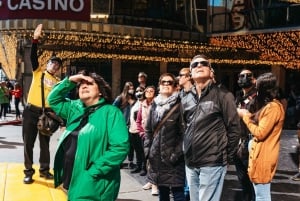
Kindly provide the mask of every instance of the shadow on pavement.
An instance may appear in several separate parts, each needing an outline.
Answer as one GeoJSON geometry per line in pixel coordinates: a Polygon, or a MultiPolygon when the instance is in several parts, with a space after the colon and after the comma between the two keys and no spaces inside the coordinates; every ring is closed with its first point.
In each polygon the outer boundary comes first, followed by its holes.
{"type": "MultiPolygon", "coordinates": [[[[14,149],[18,147],[16,146],[22,146],[25,144],[18,142],[11,142],[3,140],[0,140],[0,148],[14,149]]],[[[5,139],[4,137],[0,137],[0,139],[5,139]]]]}

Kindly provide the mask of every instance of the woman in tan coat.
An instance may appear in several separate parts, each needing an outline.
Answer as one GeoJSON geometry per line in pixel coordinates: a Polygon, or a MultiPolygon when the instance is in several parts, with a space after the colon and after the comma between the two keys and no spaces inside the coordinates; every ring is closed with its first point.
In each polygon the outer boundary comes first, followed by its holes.
{"type": "Polygon", "coordinates": [[[248,171],[249,177],[253,184],[256,196],[256,201],[262,200],[267,201],[271,201],[271,192],[270,194],[271,181],[275,174],[278,162],[280,143],[280,138],[284,121],[285,112],[280,100],[279,89],[276,85],[276,77],[271,73],[265,73],[258,77],[256,84],[257,90],[257,102],[259,110],[255,114],[251,114],[247,109],[238,109],[239,115],[243,120],[251,133],[253,137],[249,144],[249,162],[248,171]]]}

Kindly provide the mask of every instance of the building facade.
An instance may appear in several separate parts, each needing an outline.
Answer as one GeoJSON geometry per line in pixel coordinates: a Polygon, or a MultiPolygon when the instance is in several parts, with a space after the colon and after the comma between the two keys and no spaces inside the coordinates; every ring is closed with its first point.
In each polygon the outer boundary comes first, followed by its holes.
{"type": "Polygon", "coordinates": [[[295,1],[281,0],[176,0],[54,0],[50,1],[34,0],[25,1],[21,0],[8,1],[0,0],[0,59],[1,67],[8,79],[22,80],[25,96],[31,81],[31,65],[29,59],[30,50],[33,31],[38,24],[43,23],[44,35],[40,42],[39,61],[41,65],[45,65],[49,57],[54,54],[64,59],[64,66],[60,73],[62,77],[86,69],[100,73],[111,85],[116,96],[126,81],[132,81],[136,84],[138,71],[145,71],[148,75],[148,83],[157,85],[157,79],[162,72],[169,72],[177,74],[180,68],[187,67],[192,57],[197,54],[207,54],[216,69],[218,81],[228,77],[226,84],[231,91],[236,90],[237,73],[244,68],[251,68],[257,75],[263,72],[272,71],[278,75],[281,87],[285,88],[286,82],[286,77],[289,72],[293,73],[299,69],[299,25],[299,4],[295,1]]]}

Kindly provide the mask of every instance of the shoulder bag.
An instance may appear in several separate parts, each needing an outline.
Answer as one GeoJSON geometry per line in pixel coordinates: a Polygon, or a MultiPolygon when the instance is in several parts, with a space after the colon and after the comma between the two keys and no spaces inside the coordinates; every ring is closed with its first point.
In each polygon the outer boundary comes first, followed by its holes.
{"type": "Polygon", "coordinates": [[[39,117],[38,124],[37,122],[37,127],[41,135],[52,136],[55,131],[60,127],[58,126],[64,126],[64,122],[63,119],[56,115],[54,111],[50,110],[50,111],[47,110],[46,112],[45,108],[44,91],[44,77],[45,73],[43,73],[41,79],[41,91],[42,109],[42,113],[39,117]]]}

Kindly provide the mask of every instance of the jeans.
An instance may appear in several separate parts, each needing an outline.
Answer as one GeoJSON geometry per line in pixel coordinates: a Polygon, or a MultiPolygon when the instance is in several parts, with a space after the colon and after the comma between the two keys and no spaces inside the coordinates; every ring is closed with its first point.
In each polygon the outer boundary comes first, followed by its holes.
{"type": "Polygon", "coordinates": [[[253,183],[254,188],[256,197],[255,201],[271,201],[271,194],[270,190],[271,186],[271,183],[263,184],[255,184],[253,183]]]}
{"type": "Polygon", "coordinates": [[[170,189],[173,195],[173,200],[176,201],[184,201],[185,199],[184,192],[184,188],[182,187],[170,187],[162,186],[158,186],[159,192],[159,201],[170,201],[170,189]]]}
{"type": "Polygon", "coordinates": [[[190,195],[189,188],[189,187],[187,183],[187,180],[185,179],[184,193],[185,197],[185,201],[190,201],[190,196],[189,193],[190,195]]]}
{"type": "Polygon", "coordinates": [[[186,166],[186,176],[189,187],[190,193],[190,200],[193,201],[216,201],[220,200],[221,197],[224,180],[225,175],[227,171],[227,166],[206,167],[196,168],[190,168],[186,166]]]}

